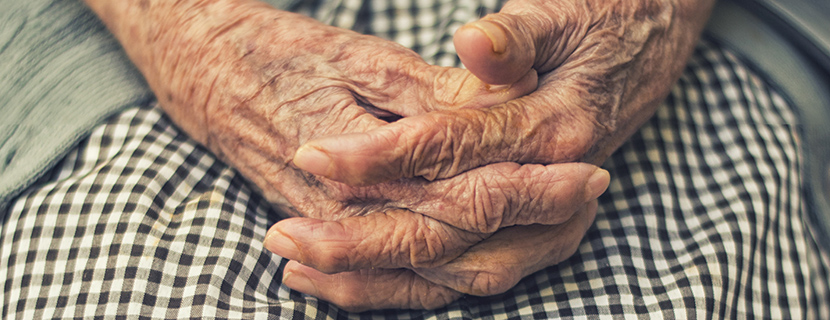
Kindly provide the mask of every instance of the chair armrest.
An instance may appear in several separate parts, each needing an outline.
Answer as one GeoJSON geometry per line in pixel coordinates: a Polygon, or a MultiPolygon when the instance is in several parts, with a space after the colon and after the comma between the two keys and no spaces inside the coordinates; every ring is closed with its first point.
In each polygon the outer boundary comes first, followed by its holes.
{"type": "Polygon", "coordinates": [[[822,0],[741,0],[740,2],[750,10],[755,12],[763,19],[780,31],[826,70],[830,70],[830,21],[830,1],[822,0]]]}

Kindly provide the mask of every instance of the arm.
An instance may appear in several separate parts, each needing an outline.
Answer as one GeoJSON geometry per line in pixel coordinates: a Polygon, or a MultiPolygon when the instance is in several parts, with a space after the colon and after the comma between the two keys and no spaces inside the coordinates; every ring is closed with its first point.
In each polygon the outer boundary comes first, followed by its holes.
{"type": "MultiPolygon", "coordinates": [[[[185,131],[251,180],[268,199],[284,208],[289,214],[310,218],[284,220],[274,227],[265,240],[270,250],[325,271],[377,268],[427,268],[447,264],[503,227],[535,223],[562,224],[596,198],[608,185],[607,172],[586,164],[539,165],[493,164],[445,180],[432,182],[421,179],[405,179],[369,186],[353,186],[310,175],[292,164],[295,150],[307,141],[329,135],[363,132],[389,124],[384,119],[396,116],[408,117],[436,110],[489,107],[524,95],[536,87],[536,73],[529,73],[507,88],[491,88],[464,70],[429,66],[411,51],[387,41],[320,24],[308,18],[268,7],[260,2],[246,0],[172,1],[157,0],[127,1],[86,0],[111,29],[150,84],[164,110],[185,131]],[[349,252],[327,252],[322,237],[347,237],[341,243],[349,252]],[[292,251],[291,244],[310,241],[298,251],[292,251]],[[594,173],[605,179],[590,180],[594,173]]],[[[422,293],[415,288],[407,295],[363,307],[423,308],[449,302],[432,298],[424,300],[422,293]]],[[[428,285],[443,288],[446,298],[458,297],[459,292],[443,285],[428,285]]],[[[300,270],[287,268],[284,277],[287,284],[292,285],[292,269],[298,276],[300,270]]],[[[430,283],[417,274],[408,273],[421,284],[430,283]]],[[[373,282],[393,289],[388,282],[373,282]]],[[[572,241],[562,250],[572,250],[572,241]]]]}
{"type": "Polygon", "coordinates": [[[535,87],[535,77],[529,77],[510,89],[493,91],[465,71],[428,66],[413,52],[391,42],[324,25],[304,16],[277,10],[261,2],[248,0],[172,1],[153,0],[129,1],[87,0],[88,5],[98,13],[122,44],[131,59],[146,78],[164,110],[189,135],[203,144],[254,182],[270,201],[282,204],[294,215],[327,216],[321,210],[341,209],[343,217],[365,211],[362,207],[346,208],[343,204],[351,194],[381,197],[376,194],[364,195],[339,184],[320,181],[293,166],[291,161],[298,146],[315,137],[368,130],[387,123],[380,118],[391,115],[405,116],[436,109],[450,109],[473,105],[489,105],[522,95],[535,87]],[[439,75],[446,79],[442,82],[433,81],[439,75]]]}

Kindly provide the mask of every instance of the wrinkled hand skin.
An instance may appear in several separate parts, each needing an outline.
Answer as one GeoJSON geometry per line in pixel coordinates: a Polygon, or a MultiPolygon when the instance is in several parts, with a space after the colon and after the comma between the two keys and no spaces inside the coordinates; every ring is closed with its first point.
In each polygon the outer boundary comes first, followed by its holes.
{"type": "MultiPolygon", "coordinates": [[[[334,303],[349,311],[363,311],[373,309],[434,309],[445,305],[461,297],[462,293],[484,296],[506,292],[527,275],[565,260],[576,252],[581,239],[592,223],[597,209],[596,200],[590,202],[569,220],[559,225],[542,225],[516,226],[504,228],[483,241],[471,247],[460,256],[444,264],[429,268],[392,269],[374,268],[328,274],[293,260],[285,266],[284,283],[295,289],[334,303]]],[[[316,241],[331,237],[316,237],[316,241]]]]}
{"type": "Polygon", "coordinates": [[[539,88],[529,95],[493,107],[441,111],[415,116],[363,133],[327,137],[310,141],[297,153],[295,163],[307,171],[350,184],[365,185],[407,177],[446,178],[489,163],[508,162],[545,164],[582,161],[600,164],[651,116],[681,73],[708,16],[714,0],[511,0],[500,11],[460,28],[454,39],[459,56],[469,70],[482,80],[494,84],[510,83],[531,70],[539,73],[539,88]]]}
{"type": "Polygon", "coordinates": [[[134,1],[87,0],[123,45],[156,94],[163,109],[184,130],[250,179],[270,201],[283,207],[289,214],[315,219],[287,219],[270,230],[265,246],[283,256],[306,264],[291,263],[286,269],[284,282],[295,289],[320,296],[353,311],[381,308],[433,308],[449,303],[463,292],[483,295],[501,292],[513,286],[522,276],[570,256],[593,218],[596,199],[608,185],[608,173],[589,164],[526,165],[494,163],[435,182],[416,177],[363,186],[354,186],[315,176],[297,168],[292,161],[297,147],[320,137],[363,132],[388,125],[387,121],[442,110],[483,109],[517,98],[536,88],[536,72],[527,72],[508,86],[490,87],[463,70],[428,66],[412,52],[393,43],[320,24],[302,16],[276,10],[258,2],[239,0],[185,1],[138,0],[134,1]],[[337,287],[314,291],[297,280],[342,271],[337,287]],[[507,245],[523,247],[513,237],[546,244],[531,251],[511,250],[507,245]],[[350,288],[362,291],[374,286],[384,288],[358,300],[344,293],[350,288]],[[490,253],[504,256],[502,263],[483,269],[490,253]],[[569,230],[552,239],[548,234],[563,228],[569,230]]]}
{"type": "MultiPolygon", "coordinates": [[[[601,163],[651,116],[681,72],[711,9],[714,0],[600,0],[570,1],[512,0],[498,13],[461,28],[455,36],[456,49],[466,67],[479,78],[491,84],[511,83],[531,71],[539,74],[539,88],[527,96],[489,107],[442,110],[411,116],[366,132],[324,137],[306,142],[295,155],[294,164],[315,174],[352,185],[370,185],[403,178],[421,177],[430,180],[450,178],[489,164],[504,162],[553,164],[580,161],[601,163]]],[[[413,273],[371,270],[355,271],[331,275],[297,264],[291,264],[291,271],[303,277],[301,282],[293,274],[285,280],[293,287],[356,309],[396,306],[401,294],[418,301],[418,295],[409,292],[398,294],[374,283],[383,281],[401,283],[418,292],[434,291],[449,300],[453,295],[433,286],[439,284],[466,293],[485,295],[503,292],[529,273],[559,262],[571,254],[593,219],[591,203],[564,223],[504,228],[447,264],[426,268],[412,268],[413,273]],[[362,303],[350,297],[367,295],[380,299],[362,303]],[[532,260],[539,256],[547,257],[539,261],[532,260]]],[[[333,237],[320,236],[301,238],[288,229],[303,222],[285,221],[274,227],[294,238],[298,247],[309,246],[315,241],[330,243],[333,237]]],[[[350,248],[338,248],[339,242],[334,241],[327,254],[337,256],[337,251],[350,252],[350,248]]],[[[431,307],[435,301],[424,298],[422,306],[431,307]]],[[[327,272],[349,269],[323,269],[327,272]]]]}
{"type": "Polygon", "coordinates": [[[239,0],[196,1],[182,8],[160,1],[143,0],[137,3],[127,15],[139,20],[168,22],[171,26],[121,25],[119,20],[108,24],[125,45],[127,52],[145,76],[166,112],[189,134],[235,167],[255,183],[270,200],[281,203],[283,195],[297,209],[292,213],[313,217],[337,218],[369,212],[373,203],[346,204],[350,202],[376,202],[386,198],[381,192],[405,192],[395,184],[358,189],[318,179],[292,166],[291,162],[296,148],[312,138],[352,132],[360,132],[386,124],[381,118],[394,118],[439,109],[488,106],[517,97],[535,88],[535,75],[530,75],[513,87],[490,91],[487,86],[465,71],[427,66],[414,52],[390,42],[327,26],[305,17],[275,10],[259,2],[239,0]],[[331,216],[330,212],[340,212],[340,216],[331,216]]]}

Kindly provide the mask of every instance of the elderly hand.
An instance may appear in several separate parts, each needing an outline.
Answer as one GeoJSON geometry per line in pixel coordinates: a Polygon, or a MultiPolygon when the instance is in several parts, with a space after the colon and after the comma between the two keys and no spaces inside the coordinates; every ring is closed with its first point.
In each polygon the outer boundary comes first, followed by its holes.
{"type": "MultiPolygon", "coordinates": [[[[471,170],[446,180],[431,182],[416,177],[369,186],[352,186],[307,174],[291,163],[296,148],[307,141],[329,135],[363,132],[384,126],[388,120],[439,110],[486,108],[526,94],[536,88],[536,73],[528,72],[509,87],[490,87],[463,70],[428,66],[412,52],[390,42],[323,25],[308,18],[276,10],[260,3],[246,0],[117,2],[100,0],[86,0],[120,40],[157,95],[162,106],[179,126],[220,156],[258,186],[268,199],[287,207],[293,215],[318,218],[323,220],[287,220],[270,232],[266,244],[271,250],[329,272],[377,267],[422,269],[425,275],[452,268],[450,261],[481,259],[470,248],[500,228],[537,223],[562,226],[577,224],[576,234],[550,250],[572,252],[596,210],[590,204],[608,185],[608,173],[589,164],[525,165],[498,163],[471,170]],[[307,234],[342,238],[339,252],[293,250],[290,244],[312,238],[307,234]],[[357,221],[361,228],[352,228],[357,221]]],[[[399,295],[394,299],[367,307],[433,307],[450,301],[432,298],[417,300],[399,295]]],[[[503,236],[495,236],[486,242],[496,246],[503,236]]],[[[437,280],[456,281],[457,277],[431,276],[437,280]]],[[[286,269],[286,283],[292,285],[291,268],[286,269]]],[[[411,293],[424,293],[413,286],[411,293]]],[[[314,245],[340,245],[332,242],[314,245]]]]}
{"type": "MultiPolygon", "coordinates": [[[[387,263],[377,264],[386,268],[367,267],[358,270],[342,272],[320,271],[316,269],[321,261],[325,264],[332,257],[354,261],[377,261],[376,250],[361,250],[371,245],[366,237],[383,244],[382,238],[387,236],[390,243],[396,243],[400,237],[417,237],[417,232],[432,232],[427,229],[390,232],[383,230],[384,225],[376,223],[376,219],[349,218],[344,220],[328,222],[302,218],[284,220],[275,225],[268,234],[285,232],[295,237],[290,240],[299,247],[287,249],[269,242],[276,240],[266,235],[266,246],[279,253],[286,253],[294,259],[285,266],[283,282],[289,287],[334,303],[349,311],[395,308],[400,309],[434,309],[454,301],[464,293],[482,296],[503,293],[517,284],[522,278],[546,267],[559,263],[575,253],[581,240],[592,223],[598,207],[595,200],[588,203],[566,221],[555,225],[538,224],[506,227],[472,246],[459,256],[445,263],[437,263],[430,267],[388,268],[395,266],[387,263]],[[380,235],[371,236],[373,229],[380,235]]],[[[442,249],[430,247],[430,243],[423,243],[419,254],[442,249]]],[[[381,216],[381,222],[396,219],[381,216]]],[[[419,251],[405,251],[405,253],[418,255],[419,251]]],[[[384,252],[383,255],[399,254],[399,252],[384,252]]]]}
{"type": "Polygon", "coordinates": [[[672,0],[568,1],[512,0],[499,12],[462,27],[455,35],[456,50],[467,68],[479,78],[491,84],[510,83],[534,69],[539,75],[539,88],[527,96],[488,108],[451,110],[418,115],[366,132],[315,139],[302,146],[295,157],[294,164],[312,173],[347,183],[364,185],[406,177],[445,178],[476,167],[497,162],[538,163],[556,163],[578,161],[600,163],[632,134],[654,111],[680,73],[704,24],[713,0],[672,0]]]}
{"type": "MultiPolygon", "coordinates": [[[[384,120],[439,109],[488,106],[520,96],[535,88],[535,75],[530,74],[509,88],[491,89],[464,70],[428,66],[413,52],[391,42],[324,25],[309,18],[276,10],[260,2],[242,0],[180,1],[173,4],[166,1],[120,2],[88,0],[121,41],[131,58],[146,77],[161,105],[178,125],[253,181],[270,200],[292,206],[292,214],[330,219],[359,215],[386,207],[401,207],[417,196],[440,205],[453,205],[430,199],[425,194],[448,194],[451,188],[471,185],[462,178],[438,188],[424,183],[398,182],[363,188],[355,188],[310,175],[292,166],[291,161],[297,146],[313,138],[351,132],[361,132],[387,124],[384,120]]],[[[486,169],[481,174],[496,172],[508,179],[530,180],[528,173],[504,174],[504,170],[486,169]]]]}
{"type": "MultiPolygon", "coordinates": [[[[460,109],[419,114],[367,132],[315,139],[301,147],[293,160],[297,166],[319,175],[354,185],[365,185],[402,178],[421,177],[431,180],[452,177],[479,166],[506,161],[522,163],[560,163],[578,160],[600,163],[651,115],[681,71],[707,16],[713,1],[591,1],[585,2],[512,0],[501,11],[460,29],[455,38],[458,53],[469,70],[490,84],[512,83],[533,69],[540,74],[540,87],[530,95],[493,107],[460,109]]],[[[490,294],[504,291],[529,273],[558,262],[571,254],[593,219],[595,204],[590,204],[564,224],[512,227],[501,230],[447,264],[409,270],[364,270],[329,275],[293,262],[287,266],[288,285],[355,309],[401,306],[409,298],[411,305],[429,306],[458,295],[447,288],[474,294],[490,294]],[[369,297],[367,302],[354,297],[369,297]]],[[[337,223],[303,220],[286,220],[273,227],[308,253],[293,256],[312,266],[325,257],[351,255],[350,259],[371,261],[378,258],[363,255],[350,244],[360,240],[350,235],[370,233],[374,225],[363,223],[368,217],[337,223]],[[349,230],[346,234],[315,231],[325,227],[349,230]],[[297,228],[298,224],[313,228],[297,228]]],[[[327,272],[349,270],[328,268],[327,272]]]]}

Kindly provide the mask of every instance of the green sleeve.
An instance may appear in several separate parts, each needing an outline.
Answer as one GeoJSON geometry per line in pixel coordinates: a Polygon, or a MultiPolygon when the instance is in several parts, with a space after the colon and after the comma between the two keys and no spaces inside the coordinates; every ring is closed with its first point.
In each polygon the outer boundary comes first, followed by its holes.
{"type": "MultiPolygon", "coordinates": [[[[118,43],[94,14],[79,0],[0,0],[0,220],[4,216],[7,205],[11,199],[33,183],[94,127],[107,117],[125,108],[151,101],[153,95],[141,76],[128,59],[118,43]]],[[[272,5],[285,9],[294,4],[296,0],[271,0],[272,5]]]]}

